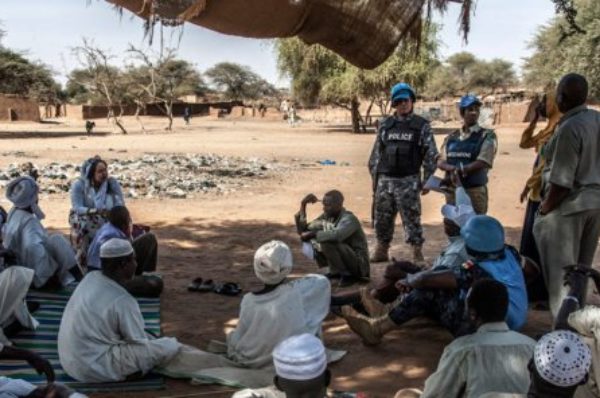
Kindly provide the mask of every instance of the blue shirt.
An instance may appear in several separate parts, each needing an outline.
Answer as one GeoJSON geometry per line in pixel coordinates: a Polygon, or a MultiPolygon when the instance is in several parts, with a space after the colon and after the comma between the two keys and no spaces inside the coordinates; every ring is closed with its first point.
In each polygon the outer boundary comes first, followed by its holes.
{"type": "Polygon", "coordinates": [[[519,330],[523,327],[527,320],[528,300],[525,282],[521,266],[517,258],[510,249],[505,248],[505,256],[503,259],[490,261],[479,261],[478,266],[491,276],[495,280],[505,285],[508,291],[509,301],[509,306],[506,319],[506,322],[511,330],[519,330]]]}
{"type": "Polygon", "coordinates": [[[87,254],[87,266],[91,269],[101,269],[100,250],[101,246],[107,241],[113,238],[119,238],[129,240],[126,234],[121,230],[117,228],[109,222],[107,222],[97,231],[94,238],[89,247],[87,254]]]}

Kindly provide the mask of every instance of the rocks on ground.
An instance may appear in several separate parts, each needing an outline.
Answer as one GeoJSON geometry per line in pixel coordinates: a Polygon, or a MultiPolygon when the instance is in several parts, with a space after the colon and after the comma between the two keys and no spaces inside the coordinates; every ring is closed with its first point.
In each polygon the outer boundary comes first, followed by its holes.
{"type": "MultiPolygon", "coordinates": [[[[177,199],[188,198],[198,193],[209,193],[226,194],[249,186],[254,180],[272,177],[290,170],[292,166],[265,159],[229,157],[211,154],[158,154],[146,154],[140,158],[130,159],[107,159],[110,175],[120,182],[125,196],[131,198],[142,198],[165,197],[177,199]]],[[[31,162],[10,164],[6,169],[0,170],[0,186],[4,186],[14,178],[25,175],[31,176],[38,181],[42,193],[53,194],[69,191],[71,185],[81,174],[81,166],[70,163],[55,162],[39,167],[31,162]]]]}

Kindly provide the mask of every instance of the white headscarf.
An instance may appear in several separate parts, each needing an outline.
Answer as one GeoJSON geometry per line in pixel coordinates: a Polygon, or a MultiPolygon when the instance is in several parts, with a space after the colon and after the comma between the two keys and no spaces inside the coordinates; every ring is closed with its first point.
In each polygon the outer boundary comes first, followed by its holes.
{"type": "Polygon", "coordinates": [[[462,227],[476,214],[472,205],[470,198],[463,187],[458,187],[456,190],[456,205],[451,205],[447,204],[443,205],[441,210],[443,217],[450,220],[460,227],[462,227]]]}
{"type": "Polygon", "coordinates": [[[254,268],[256,276],[265,284],[274,285],[279,283],[285,279],[292,269],[293,263],[291,249],[283,242],[274,240],[263,245],[256,251],[254,258],[254,268]]]}
{"type": "Polygon", "coordinates": [[[8,184],[6,188],[6,196],[13,204],[15,208],[22,209],[31,208],[32,211],[36,216],[40,220],[45,218],[45,215],[37,204],[38,200],[39,187],[34,179],[28,176],[23,176],[15,179],[8,184]]]}

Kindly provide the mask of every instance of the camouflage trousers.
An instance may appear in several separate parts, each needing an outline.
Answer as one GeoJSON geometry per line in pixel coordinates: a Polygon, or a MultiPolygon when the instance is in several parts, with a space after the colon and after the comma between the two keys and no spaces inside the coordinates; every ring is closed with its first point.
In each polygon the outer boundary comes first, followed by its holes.
{"type": "Polygon", "coordinates": [[[422,245],[424,241],[421,220],[420,181],[419,176],[415,175],[401,178],[393,178],[381,176],[379,178],[375,195],[375,217],[374,224],[377,240],[380,242],[389,244],[393,238],[395,226],[396,214],[400,213],[405,235],[405,242],[415,246],[422,245]]]}

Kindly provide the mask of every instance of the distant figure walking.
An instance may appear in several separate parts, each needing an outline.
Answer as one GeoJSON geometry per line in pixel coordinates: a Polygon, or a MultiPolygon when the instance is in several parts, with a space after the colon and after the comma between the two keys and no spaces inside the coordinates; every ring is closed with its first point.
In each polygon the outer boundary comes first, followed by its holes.
{"type": "Polygon", "coordinates": [[[188,125],[190,124],[191,116],[191,109],[189,106],[184,109],[184,113],[183,117],[186,125],[188,125]]]}
{"type": "Polygon", "coordinates": [[[91,135],[93,133],[93,129],[94,129],[96,125],[95,122],[87,120],[85,126],[87,134],[87,135],[91,135]]]}

